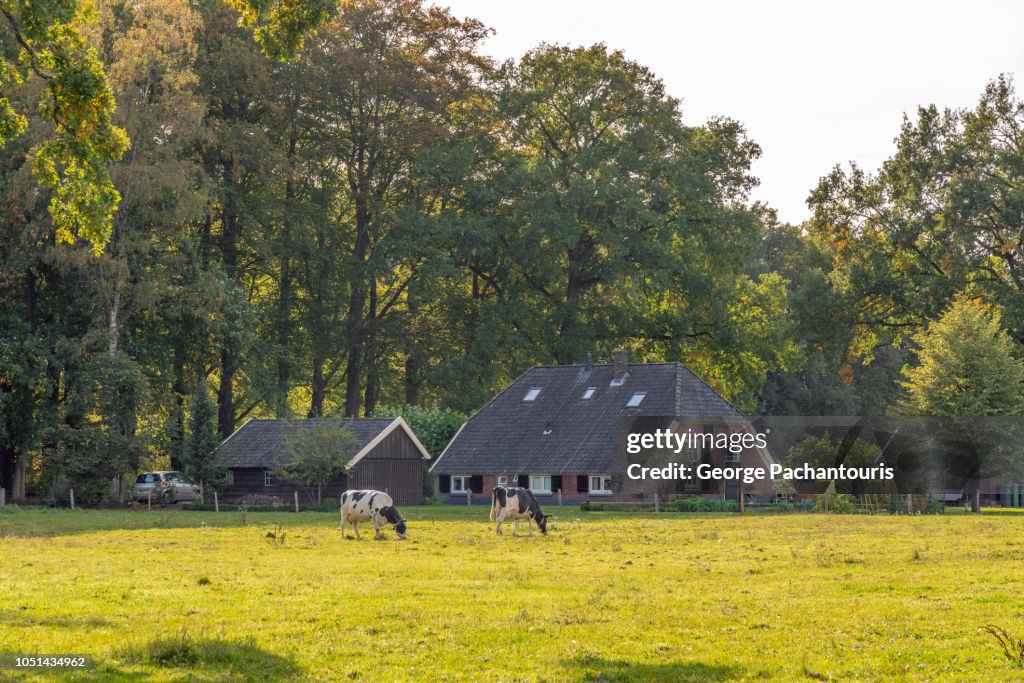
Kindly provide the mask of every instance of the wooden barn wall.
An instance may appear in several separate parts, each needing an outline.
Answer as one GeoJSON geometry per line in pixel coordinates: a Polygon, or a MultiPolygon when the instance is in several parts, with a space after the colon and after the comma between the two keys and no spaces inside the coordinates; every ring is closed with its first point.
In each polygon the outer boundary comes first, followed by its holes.
{"type": "Polygon", "coordinates": [[[422,504],[423,500],[423,462],[422,455],[405,432],[400,429],[396,429],[359,462],[351,473],[349,489],[373,489],[387,492],[398,505],[422,504]]]}
{"type": "MultiPolygon", "coordinates": [[[[252,494],[271,496],[281,499],[284,504],[293,504],[295,491],[299,492],[300,505],[311,505],[315,502],[308,496],[303,486],[289,482],[275,480],[271,486],[265,486],[265,468],[232,468],[234,480],[233,484],[222,489],[220,494],[222,499],[226,501],[234,501],[252,494]]],[[[339,499],[340,493],[348,488],[347,477],[343,474],[331,479],[324,488],[322,495],[324,499],[330,498],[339,499]]]]}

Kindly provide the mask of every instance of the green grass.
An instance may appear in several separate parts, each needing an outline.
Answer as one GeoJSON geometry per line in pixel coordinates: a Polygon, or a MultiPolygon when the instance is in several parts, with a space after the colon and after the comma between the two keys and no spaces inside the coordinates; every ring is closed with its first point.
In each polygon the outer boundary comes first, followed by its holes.
{"type": "MultiPolygon", "coordinates": [[[[1001,514],[918,517],[792,515],[718,515],[590,513],[564,507],[547,537],[496,537],[484,507],[445,506],[402,509],[409,520],[410,541],[372,541],[340,540],[335,515],[316,513],[248,513],[244,526],[238,513],[0,510],[0,653],[89,654],[97,664],[92,672],[65,675],[67,680],[182,681],[269,680],[466,681],[1021,680],[1024,672],[1007,661],[984,625],[992,623],[1024,637],[1024,516],[1001,514]]],[[[48,680],[47,675],[0,671],[0,680],[48,680]]]]}

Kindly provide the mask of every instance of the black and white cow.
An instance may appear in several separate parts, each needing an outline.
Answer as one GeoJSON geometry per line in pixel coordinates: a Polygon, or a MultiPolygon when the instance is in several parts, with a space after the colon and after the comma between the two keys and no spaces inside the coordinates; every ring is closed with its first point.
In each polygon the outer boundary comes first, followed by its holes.
{"type": "Polygon", "coordinates": [[[375,529],[375,539],[383,539],[381,528],[385,523],[391,525],[400,538],[406,539],[406,520],[401,517],[390,496],[383,492],[371,490],[344,491],[341,496],[340,513],[340,526],[343,539],[346,521],[353,525],[357,539],[361,539],[358,526],[360,522],[372,521],[375,529]]]}
{"type": "Polygon", "coordinates": [[[532,528],[531,521],[535,522],[542,533],[546,535],[546,529],[548,517],[542,513],[539,504],[531,491],[525,488],[498,486],[492,490],[492,503],[490,521],[497,521],[496,534],[502,535],[502,524],[505,519],[510,518],[514,520],[513,529],[513,536],[517,535],[519,521],[523,518],[527,518],[529,531],[532,536],[532,528]]]}

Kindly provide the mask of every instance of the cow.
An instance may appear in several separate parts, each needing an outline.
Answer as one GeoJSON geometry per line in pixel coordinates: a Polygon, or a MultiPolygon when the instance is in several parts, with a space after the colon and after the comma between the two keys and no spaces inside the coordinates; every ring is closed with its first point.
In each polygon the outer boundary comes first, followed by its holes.
{"type": "Polygon", "coordinates": [[[529,535],[533,535],[531,521],[536,522],[542,534],[546,534],[548,516],[544,515],[536,499],[530,490],[518,487],[497,486],[492,491],[492,502],[490,518],[492,522],[497,522],[496,533],[502,535],[502,523],[507,518],[514,519],[513,536],[517,535],[519,521],[523,518],[528,518],[529,535]]]}
{"type": "Polygon", "coordinates": [[[381,527],[386,523],[391,525],[398,536],[402,539],[406,539],[406,520],[402,518],[389,495],[383,492],[372,490],[343,491],[341,498],[340,511],[340,525],[342,537],[345,537],[344,530],[346,522],[352,524],[356,534],[356,538],[361,540],[358,526],[360,522],[372,521],[375,529],[375,539],[379,540],[384,538],[381,527]]]}

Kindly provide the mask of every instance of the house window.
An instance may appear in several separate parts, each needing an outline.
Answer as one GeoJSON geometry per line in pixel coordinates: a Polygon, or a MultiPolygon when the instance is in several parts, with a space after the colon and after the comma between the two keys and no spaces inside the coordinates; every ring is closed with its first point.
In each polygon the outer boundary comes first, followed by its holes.
{"type": "Polygon", "coordinates": [[[529,389],[523,399],[523,402],[531,402],[535,401],[541,391],[541,388],[534,387],[534,388],[529,389]]]}
{"type": "Polygon", "coordinates": [[[466,494],[470,489],[470,476],[455,475],[451,477],[451,494],[466,494]]]}
{"type": "Polygon", "coordinates": [[[590,488],[589,493],[593,495],[608,495],[612,494],[611,475],[592,475],[590,478],[590,488]]]}
{"type": "Polygon", "coordinates": [[[638,392],[634,393],[626,405],[627,408],[634,408],[639,407],[642,402],[646,396],[646,392],[638,392]]]}
{"type": "Polygon", "coordinates": [[[530,488],[533,493],[542,494],[551,494],[552,478],[550,475],[530,475],[530,488]]]}
{"type": "Polygon", "coordinates": [[[235,482],[234,481],[234,469],[227,469],[225,476],[225,486],[233,486],[235,482]]]}
{"type": "Polygon", "coordinates": [[[583,394],[582,397],[583,400],[587,400],[591,399],[594,395],[596,391],[596,387],[588,387],[583,394]]]}
{"type": "Polygon", "coordinates": [[[273,477],[269,469],[264,471],[264,486],[268,487],[273,485],[273,477]]]}
{"type": "Polygon", "coordinates": [[[505,475],[497,476],[497,486],[509,486],[509,477],[505,475]]]}

